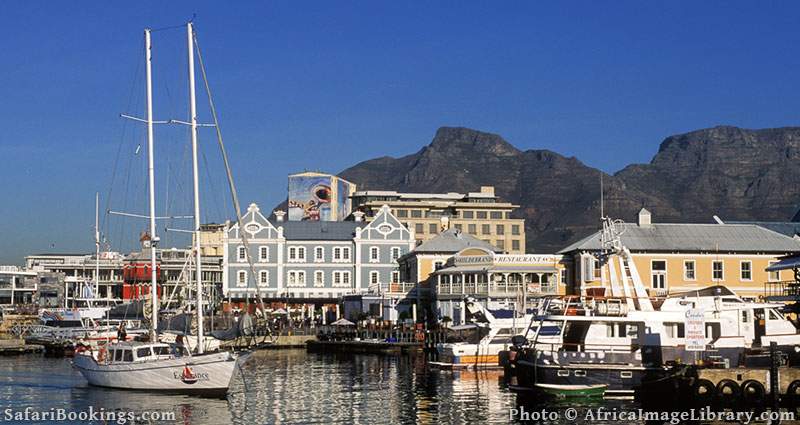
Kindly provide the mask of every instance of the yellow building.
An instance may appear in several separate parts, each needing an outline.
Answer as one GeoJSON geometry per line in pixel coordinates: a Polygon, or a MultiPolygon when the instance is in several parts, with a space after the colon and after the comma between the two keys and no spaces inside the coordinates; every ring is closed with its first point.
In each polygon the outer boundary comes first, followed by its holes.
{"type": "Polygon", "coordinates": [[[415,238],[420,242],[432,239],[443,231],[452,228],[473,236],[496,247],[499,251],[515,254],[524,254],[526,249],[524,219],[512,218],[511,213],[520,206],[503,201],[497,197],[493,186],[482,186],[479,192],[462,193],[400,193],[393,191],[357,191],[351,196],[353,209],[364,212],[368,221],[378,212],[383,205],[389,205],[393,214],[415,233],[415,238]]]}
{"type": "MultiPolygon", "coordinates": [[[[224,250],[224,235],[227,224],[222,224],[211,223],[207,224],[201,224],[200,231],[200,250],[202,256],[212,257],[217,256],[222,257],[224,250]]],[[[194,240],[192,245],[194,247],[194,240]]],[[[195,237],[193,233],[193,239],[195,237]]]]}
{"type": "MultiPolygon", "coordinates": [[[[630,250],[633,261],[641,279],[652,296],[664,296],[670,293],[689,291],[716,285],[724,285],[743,297],[757,298],[764,295],[765,283],[789,279],[791,270],[771,272],[765,270],[769,265],[777,262],[779,257],[800,251],[800,241],[753,224],[712,224],[652,223],[650,212],[642,208],[639,214],[637,223],[623,223],[619,226],[621,243],[630,250]]],[[[584,294],[587,288],[601,287],[601,265],[595,255],[601,251],[600,231],[563,249],[559,253],[573,258],[575,266],[570,273],[575,281],[570,293],[584,294]]]]}

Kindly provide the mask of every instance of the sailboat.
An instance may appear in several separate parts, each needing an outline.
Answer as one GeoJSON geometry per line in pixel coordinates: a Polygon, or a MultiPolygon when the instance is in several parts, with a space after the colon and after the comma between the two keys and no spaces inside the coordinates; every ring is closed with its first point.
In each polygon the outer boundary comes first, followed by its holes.
{"type": "MultiPolygon", "coordinates": [[[[144,30],[145,37],[146,85],[146,119],[136,119],[147,124],[149,204],[151,279],[150,297],[152,304],[149,342],[120,342],[109,345],[96,352],[92,350],[82,352],[74,358],[73,364],[91,385],[130,390],[161,391],[175,393],[220,396],[227,393],[231,379],[239,361],[244,361],[249,354],[240,355],[228,352],[204,353],[204,343],[196,344],[196,353],[191,353],[182,344],[167,344],[158,341],[157,329],[159,306],[157,283],[156,245],[158,241],[156,230],[154,175],[154,150],[152,98],[152,75],[151,30],[144,30]]],[[[202,288],[201,281],[200,241],[199,234],[200,224],[197,161],[197,125],[194,79],[194,30],[191,21],[187,26],[190,102],[190,120],[193,156],[195,244],[197,259],[196,263],[197,303],[196,311],[198,327],[197,341],[204,341],[202,288]]]]}

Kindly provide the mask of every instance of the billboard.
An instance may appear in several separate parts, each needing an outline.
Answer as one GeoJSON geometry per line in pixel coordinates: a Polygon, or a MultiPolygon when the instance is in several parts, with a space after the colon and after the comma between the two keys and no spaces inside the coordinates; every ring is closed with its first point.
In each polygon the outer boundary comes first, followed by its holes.
{"type": "Polygon", "coordinates": [[[332,175],[319,173],[300,173],[291,175],[288,179],[288,219],[295,221],[337,221],[344,220],[350,213],[350,194],[355,191],[355,185],[347,181],[332,175]]]}

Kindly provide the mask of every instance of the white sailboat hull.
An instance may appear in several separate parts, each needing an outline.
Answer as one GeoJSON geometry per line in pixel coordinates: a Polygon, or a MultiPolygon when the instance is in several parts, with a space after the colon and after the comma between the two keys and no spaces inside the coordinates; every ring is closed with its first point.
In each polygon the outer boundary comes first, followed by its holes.
{"type": "Polygon", "coordinates": [[[153,361],[112,363],[108,364],[98,363],[89,353],[77,355],[73,361],[74,365],[91,385],[110,388],[133,390],[162,391],[175,393],[224,396],[227,392],[232,377],[236,369],[237,358],[229,352],[222,352],[189,357],[182,357],[153,361]],[[187,376],[185,372],[187,367],[191,373],[187,376]]]}

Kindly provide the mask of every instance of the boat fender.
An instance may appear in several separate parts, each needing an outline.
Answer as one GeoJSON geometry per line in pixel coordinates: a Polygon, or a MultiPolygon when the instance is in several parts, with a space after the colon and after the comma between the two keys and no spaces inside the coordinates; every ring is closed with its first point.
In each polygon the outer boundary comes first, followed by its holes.
{"type": "Polygon", "coordinates": [[[724,379],[717,383],[716,390],[719,401],[723,404],[732,405],[739,401],[741,394],[741,389],[738,383],[730,379],[724,379]]]}
{"type": "Polygon", "coordinates": [[[748,380],[743,383],[741,387],[742,399],[745,403],[750,404],[756,404],[763,403],[766,397],[766,390],[763,384],[757,381],[753,380],[748,380]]]}
{"type": "Polygon", "coordinates": [[[699,404],[704,405],[709,405],[714,399],[716,395],[716,388],[714,384],[710,381],[706,379],[698,379],[694,384],[692,388],[692,393],[695,399],[699,404]]]}
{"type": "Polygon", "coordinates": [[[792,404],[792,405],[796,405],[800,404],[800,380],[792,381],[788,387],[786,394],[788,402],[792,404]]]}

